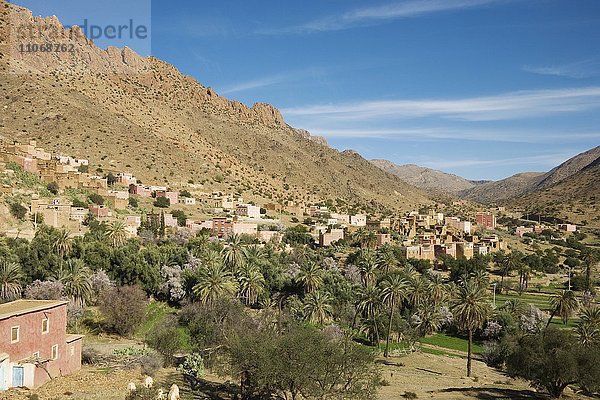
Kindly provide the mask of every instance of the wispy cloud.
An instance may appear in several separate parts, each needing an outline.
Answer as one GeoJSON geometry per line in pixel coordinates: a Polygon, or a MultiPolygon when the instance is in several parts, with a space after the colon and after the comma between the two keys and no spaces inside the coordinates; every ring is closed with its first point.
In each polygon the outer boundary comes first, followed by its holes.
{"type": "Polygon", "coordinates": [[[384,118],[393,119],[404,119],[430,117],[438,117],[457,120],[480,121],[509,120],[536,117],[557,113],[578,112],[587,111],[600,108],[600,87],[584,87],[547,90],[519,91],[496,95],[460,99],[440,100],[436,99],[368,101],[353,103],[314,105],[282,109],[284,115],[294,117],[299,116],[317,118],[330,121],[342,120],[349,121],[365,121],[384,118]]]}
{"type": "Polygon", "coordinates": [[[219,92],[224,95],[246,91],[261,88],[297,82],[310,78],[312,80],[318,79],[329,73],[330,68],[312,67],[303,70],[299,70],[274,74],[253,79],[246,81],[233,84],[222,88],[219,92]]]}
{"type": "Polygon", "coordinates": [[[485,129],[473,127],[459,127],[455,128],[447,127],[436,127],[428,128],[416,127],[412,128],[356,129],[351,128],[347,129],[341,128],[330,129],[316,126],[305,125],[304,128],[315,134],[324,136],[328,138],[367,139],[399,139],[407,141],[419,141],[458,140],[504,142],[515,143],[543,143],[552,142],[600,140],[600,131],[581,131],[518,129],[507,128],[503,129],[485,129]]]}
{"type": "Polygon", "coordinates": [[[523,66],[522,69],[527,72],[543,75],[547,75],[565,77],[578,79],[594,77],[600,75],[600,59],[589,59],[585,60],[561,65],[543,66],[523,66]]]}
{"type": "Polygon", "coordinates": [[[295,26],[287,27],[279,29],[265,30],[258,32],[264,34],[295,34],[341,30],[353,28],[359,26],[368,26],[395,19],[408,18],[447,11],[467,9],[507,0],[408,0],[379,6],[362,8],[357,9],[337,15],[332,15],[295,26]]]}
{"type": "Polygon", "coordinates": [[[552,167],[557,165],[572,157],[572,153],[568,153],[553,153],[527,156],[527,157],[502,158],[492,159],[467,159],[449,160],[439,159],[419,162],[419,164],[430,168],[439,169],[446,169],[466,167],[487,166],[493,166],[497,167],[506,166],[526,165],[547,166],[552,167]]]}

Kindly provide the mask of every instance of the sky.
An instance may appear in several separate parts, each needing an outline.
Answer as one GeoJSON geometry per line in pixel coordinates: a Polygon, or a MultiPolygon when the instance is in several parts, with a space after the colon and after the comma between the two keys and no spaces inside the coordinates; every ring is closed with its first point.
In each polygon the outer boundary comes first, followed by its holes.
{"type": "Polygon", "coordinates": [[[500,179],[523,171],[546,171],[575,155],[600,144],[600,0],[316,0],[297,2],[277,0],[181,1],[156,1],[144,0],[88,2],[79,0],[18,0],[14,2],[32,9],[34,14],[57,15],[65,24],[78,24],[85,17],[101,25],[131,19],[151,27],[148,39],[96,40],[100,46],[126,44],[142,54],[162,58],[223,96],[248,104],[267,102],[279,108],[288,124],[327,138],[331,146],[340,150],[353,149],[368,159],[381,158],[400,164],[416,164],[461,175],[469,179],[500,179]]]}

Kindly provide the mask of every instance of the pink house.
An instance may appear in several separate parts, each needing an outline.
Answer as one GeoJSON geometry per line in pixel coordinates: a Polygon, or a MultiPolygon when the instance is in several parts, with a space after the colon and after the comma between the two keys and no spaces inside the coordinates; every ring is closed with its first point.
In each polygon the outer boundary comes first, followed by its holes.
{"type": "Polygon", "coordinates": [[[82,335],[70,335],[66,333],[68,301],[28,300],[19,300],[0,305],[0,391],[15,387],[37,388],[52,378],[70,374],[80,369],[81,365],[82,335]]]}
{"type": "Polygon", "coordinates": [[[155,192],[156,196],[156,198],[165,197],[169,200],[171,205],[177,204],[178,202],[178,194],[177,192],[160,190],[155,192]]]}

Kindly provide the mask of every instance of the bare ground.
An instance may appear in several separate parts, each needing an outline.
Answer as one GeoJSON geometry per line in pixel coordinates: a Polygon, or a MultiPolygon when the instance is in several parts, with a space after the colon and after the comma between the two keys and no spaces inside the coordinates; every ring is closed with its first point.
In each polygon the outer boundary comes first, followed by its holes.
{"type": "MultiPolygon", "coordinates": [[[[501,372],[490,368],[480,361],[473,361],[473,377],[469,378],[465,376],[465,358],[443,356],[421,353],[415,353],[408,355],[379,361],[382,366],[382,376],[388,384],[380,389],[379,400],[402,400],[407,392],[415,393],[418,399],[442,399],[447,400],[480,399],[484,400],[493,399],[536,400],[549,399],[545,394],[535,392],[525,381],[512,379],[501,372]]],[[[28,400],[28,395],[37,394],[41,400],[121,400],[125,398],[127,385],[130,381],[140,385],[144,376],[137,370],[125,370],[85,366],[81,371],[71,376],[57,378],[36,390],[13,390],[0,394],[0,400],[28,400]]],[[[176,383],[181,387],[182,399],[230,399],[235,385],[209,373],[199,392],[192,393],[189,388],[181,379],[181,375],[172,367],[160,371],[155,378],[155,384],[167,390],[171,384],[176,383]]],[[[587,399],[568,390],[563,397],[569,399],[587,399]]]]}

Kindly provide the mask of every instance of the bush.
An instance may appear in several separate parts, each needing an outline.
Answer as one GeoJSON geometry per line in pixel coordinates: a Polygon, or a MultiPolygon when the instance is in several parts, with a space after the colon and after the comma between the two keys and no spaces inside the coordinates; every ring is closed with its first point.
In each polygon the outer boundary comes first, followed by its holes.
{"type": "Polygon", "coordinates": [[[546,389],[550,395],[556,398],[560,397],[565,388],[571,384],[579,384],[585,387],[590,384],[600,382],[600,369],[596,367],[600,361],[600,353],[597,348],[588,349],[581,346],[571,332],[559,330],[554,328],[549,328],[539,333],[522,337],[507,359],[507,368],[510,375],[524,378],[530,380],[533,386],[546,389]]]}
{"type": "Polygon", "coordinates": [[[49,182],[47,186],[47,190],[51,193],[55,195],[57,195],[59,192],[59,187],[57,183],[55,182],[49,182]]]}
{"type": "Polygon", "coordinates": [[[484,343],[483,348],[482,357],[484,362],[489,366],[495,368],[501,368],[505,364],[506,360],[510,353],[510,348],[505,340],[498,342],[488,342],[484,343]]]}
{"type": "Polygon", "coordinates": [[[95,350],[91,349],[85,346],[82,350],[82,363],[85,364],[92,365],[96,364],[100,361],[101,357],[100,353],[95,350]]]}
{"type": "Polygon", "coordinates": [[[125,400],[154,400],[158,398],[158,388],[147,388],[140,385],[140,387],[136,387],[136,390],[131,392],[126,396],[125,400]]]}
{"type": "Polygon", "coordinates": [[[164,197],[160,197],[156,198],[153,204],[155,207],[162,208],[166,208],[170,207],[170,201],[168,198],[164,197]]]}
{"type": "Polygon", "coordinates": [[[64,287],[62,283],[58,281],[44,281],[36,280],[25,288],[25,298],[29,299],[38,300],[57,300],[61,299],[63,295],[63,291],[64,287]]]}
{"type": "Polygon", "coordinates": [[[174,360],[173,356],[185,346],[185,338],[183,338],[177,320],[174,316],[167,316],[153,329],[149,332],[146,338],[146,343],[164,357],[165,362],[169,365],[173,364],[174,360]]]}
{"type": "Polygon", "coordinates": [[[199,380],[203,378],[204,374],[204,361],[201,355],[197,353],[194,353],[187,356],[186,357],[183,363],[179,366],[178,370],[185,376],[190,377],[195,380],[199,380]]]}
{"type": "Polygon", "coordinates": [[[160,354],[154,353],[150,353],[143,356],[139,359],[141,366],[142,373],[149,376],[154,376],[164,365],[164,360],[160,354]]]}
{"type": "Polygon", "coordinates": [[[15,202],[10,204],[10,211],[12,216],[22,221],[25,220],[26,214],[27,216],[28,209],[19,203],[15,202]]]}
{"type": "Polygon", "coordinates": [[[99,305],[101,311],[105,318],[107,326],[120,335],[125,336],[130,335],[143,323],[147,301],[146,293],[140,288],[136,286],[125,286],[114,288],[105,292],[101,297],[99,305]]]}
{"type": "Polygon", "coordinates": [[[139,204],[138,200],[137,199],[133,197],[129,197],[128,204],[131,208],[138,208],[139,204]]]}
{"type": "Polygon", "coordinates": [[[96,193],[93,193],[88,196],[89,201],[97,205],[103,205],[104,203],[104,198],[100,195],[96,193]]]}

